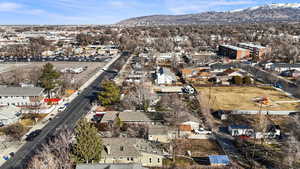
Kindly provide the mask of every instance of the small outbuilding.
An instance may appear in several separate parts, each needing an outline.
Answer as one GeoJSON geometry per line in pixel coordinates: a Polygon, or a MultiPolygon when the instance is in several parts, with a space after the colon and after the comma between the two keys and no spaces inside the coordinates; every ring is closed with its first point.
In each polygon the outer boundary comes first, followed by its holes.
{"type": "Polygon", "coordinates": [[[222,166],[229,165],[230,163],[230,161],[227,155],[210,155],[209,158],[210,165],[215,166],[222,166]]]}

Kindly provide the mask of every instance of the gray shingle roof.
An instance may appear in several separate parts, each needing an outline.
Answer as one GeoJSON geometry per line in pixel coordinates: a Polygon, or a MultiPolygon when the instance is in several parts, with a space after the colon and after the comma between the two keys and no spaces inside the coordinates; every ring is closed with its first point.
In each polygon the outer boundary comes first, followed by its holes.
{"type": "Polygon", "coordinates": [[[168,134],[168,130],[167,127],[161,126],[159,127],[149,127],[149,132],[148,130],[149,135],[167,135],[168,134]]]}
{"type": "Polygon", "coordinates": [[[147,168],[143,167],[139,164],[78,164],[76,167],[76,169],[145,169],[147,168]]]}
{"type": "Polygon", "coordinates": [[[104,145],[107,147],[109,146],[109,154],[107,148],[105,148],[102,152],[102,157],[117,157],[115,158],[124,157],[138,157],[140,154],[140,152],[136,149],[134,145],[136,141],[136,139],[134,138],[103,138],[102,140],[104,145]]]}
{"type": "Polygon", "coordinates": [[[127,122],[151,122],[152,120],[148,118],[146,114],[142,112],[136,111],[128,111],[124,112],[110,112],[105,113],[101,122],[108,122],[112,121],[117,117],[115,116],[119,113],[119,116],[122,121],[127,122]]]}
{"type": "Polygon", "coordinates": [[[102,152],[101,157],[112,157],[116,158],[123,157],[136,157],[140,156],[141,152],[145,152],[147,153],[161,155],[163,154],[161,149],[159,148],[157,143],[154,143],[144,139],[134,138],[103,138],[102,140],[103,144],[105,147],[103,151],[102,152]],[[110,149],[109,154],[107,148],[108,146],[110,149]]]}
{"type": "Polygon", "coordinates": [[[0,96],[40,96],[44,89],[39,87],[22,87],[24,88],[20,87],[0,87],[0,96]]]}

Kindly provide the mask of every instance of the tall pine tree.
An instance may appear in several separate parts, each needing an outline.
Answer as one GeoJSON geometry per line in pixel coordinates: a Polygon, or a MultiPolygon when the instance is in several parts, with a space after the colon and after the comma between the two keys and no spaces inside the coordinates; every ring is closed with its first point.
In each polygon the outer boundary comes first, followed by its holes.
{"type": "Polygon", "coordinates": [[[50,97],[50,91],[55,88],[58,82],[57,80],[60,76],[60,73],[54,69],[54,66],[50,63],[48,63],[43,66],[42,73],[39,79],[41,85],[48,93],[48,97],[50,97]]]}
{"type": "Polygon", "coordinates": [[[100,135],[98,133],[97,129],[85,119],[81,119],[77,124],[75,131],[76,142],[74,146],[73,153],[74,156],[77,163],[87,163],[96,162],[100,161],[101,157],[102,147],[102,143],[100,135]]]}

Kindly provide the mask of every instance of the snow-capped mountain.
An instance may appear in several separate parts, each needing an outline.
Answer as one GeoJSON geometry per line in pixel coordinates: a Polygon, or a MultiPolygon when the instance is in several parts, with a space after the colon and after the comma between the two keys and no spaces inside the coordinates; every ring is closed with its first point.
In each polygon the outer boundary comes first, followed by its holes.
{"type": "Polygon", "coordinates": [[[246,11],[251,11],[261,9],[277,9],[282,8],[280,9],[287,8],[299,8],[300,10],[300,3],[281,3],[279,4],[272,4],[260,6],[252,7],[244,9],[238,9],[230,11],[231,12],[239,12],[244,11],[248,10],[246,11]]]}
{"type": "Polygon", "coordinates": [[[296,22],[300,22],[300,3],[289,3],[285,4],[272,4],[236,10],[225,12],[207,12],[195,14],[179,15],[158,15],[148,16],[133,18],[122,21],[118,23],[119,25],[132,26],[141,26],[164,25],[179,25],[202,24],[229,24],[242,23],[277,22],[289,22],[291,21],[296,22]]]}

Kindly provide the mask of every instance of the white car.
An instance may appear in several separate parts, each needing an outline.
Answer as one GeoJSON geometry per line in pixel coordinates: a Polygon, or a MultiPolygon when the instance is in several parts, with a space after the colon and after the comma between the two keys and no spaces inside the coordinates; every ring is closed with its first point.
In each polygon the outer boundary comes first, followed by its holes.
{"type": "Polygon", "coordinates": [[[67,108],[64,106],[62,106],[58,108],[58,112],[61,112],[65,110],[67,108]]]}

